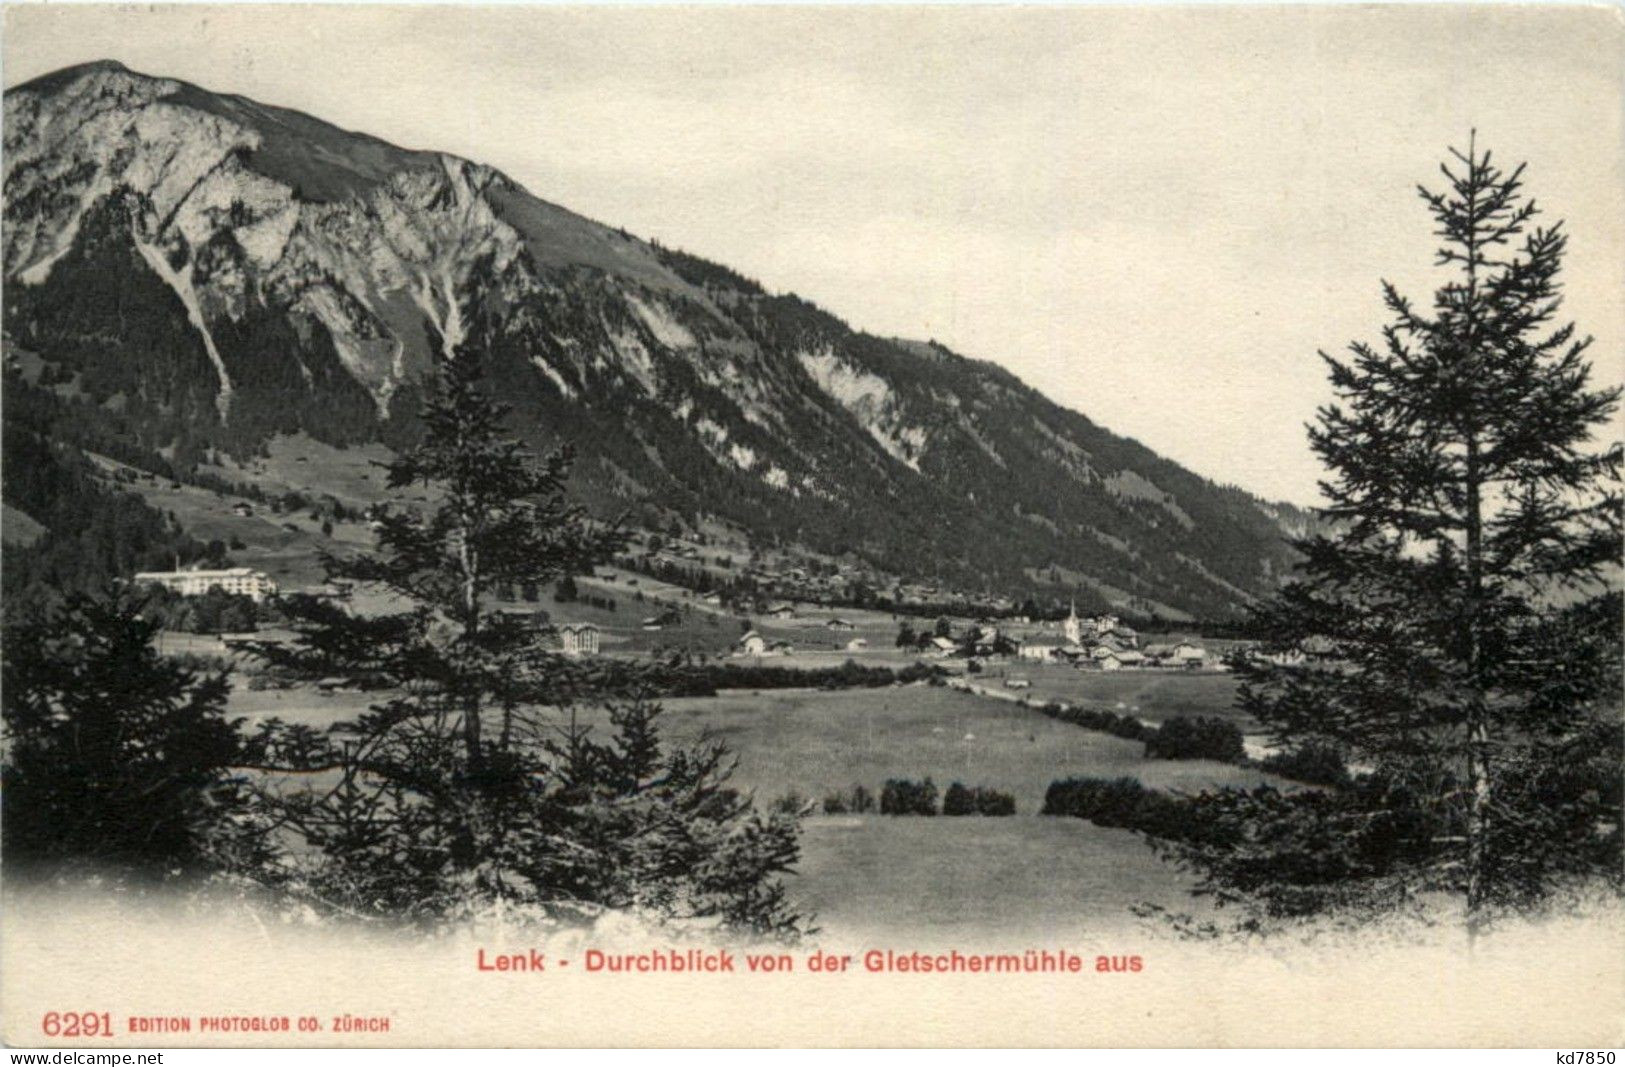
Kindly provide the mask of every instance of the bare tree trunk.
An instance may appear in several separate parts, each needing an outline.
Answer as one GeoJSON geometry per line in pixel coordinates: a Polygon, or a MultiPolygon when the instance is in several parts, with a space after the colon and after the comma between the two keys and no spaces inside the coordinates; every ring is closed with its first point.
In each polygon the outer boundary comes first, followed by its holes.
{"type": "MultiPolygon", "coordinates": [[[[463,638],[472,656],[478,631],[479,615],[478,588],[478,562],[470,543],[470,534],[466,522],[458,543],[459,565],[463,576],[462,609],[463,638]]],[[[481,699],[477,688],[472,688],[463,695],[464,713],[464,737],[470,768],[477,768],[483,763],[481,728],[481,699]]]]}
{"type": "Polygon", "coordinates": [[[1481,930],[1489,870],[1488,843],[1490,798],[1490,744],[1485,693],[1482,678],[1481,606],[1482,588],[1482,530],[1477,439],[1468,437],[1466,463],[1467,484],[1466,539],[1468,594],[1466,607],[1468,696],[1466,715],[1466,772],[1468,789],[1466,906],[1469,947],[1474,943],[1481,930]]]}

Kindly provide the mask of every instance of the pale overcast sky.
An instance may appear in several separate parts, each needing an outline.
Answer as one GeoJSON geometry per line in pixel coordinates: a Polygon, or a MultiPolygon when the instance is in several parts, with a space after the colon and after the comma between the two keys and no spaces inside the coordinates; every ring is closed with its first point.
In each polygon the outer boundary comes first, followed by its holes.
{"type": "Polygon", "coordinates": [[[299,110],[412,147],[444,150],[498,166],[544,199],[733,266],[775,290],[796,292],[869,332],[938,339],[966,355],[997,361],[1060,402],[1208,476],[1270,497],[1313,503],[1318,472],[1302,429],[1328,391],[1316,350],[1378,336],[1381,276],[1427,298],[1434,241],[1414,184],[1436,181],[1438,161],[1474,127],[1503,160],[1529,160],[1528,189],[1571,229],[1569,312],[1599,340],[1594,354],[1611,381],[1625,376],[1625,140],[1622,131],[1625,24],[1618,8],[822,8],[119,8],[7,5],[4,84],[96,57],[299,110]]]}

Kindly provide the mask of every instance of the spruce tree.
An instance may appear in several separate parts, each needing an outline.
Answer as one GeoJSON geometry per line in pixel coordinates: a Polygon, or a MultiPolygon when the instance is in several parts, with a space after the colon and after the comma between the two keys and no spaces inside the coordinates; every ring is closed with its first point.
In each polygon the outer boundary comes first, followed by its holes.
{"type": "Polygon", "coordinates": [[[1443,165],[1441,190],[1420,189],[1440,242],[1437,263],[1449,275],[1424,309],[1384,282],[1383,297],[1390,316],[1379,344],[1353,343],[1346,359],[1323,354],[1336,395],[1310,428],[1311,446],[1327,467],[1323,533],[1300,541],[1301,571],[1258,618],[1271,639],[1261,655],[1241,662],[1241,703],[1286,749],[1336,745],[1365,776],[1337,800],[1222,801],[1228,815],[1251,827],[1243,848],[1185,850],[1217,891],[1266,902],[1275,913],[1313,912],[1342,903],[1387,907],[1441,889],[1464,897],[1468,929],[1476,932],[1497,909],[1537,904],[1567,877],[1620,876],[1620,447],[1610,423],[1620,390],[1592,386],[1588,339],[1560,320],[1559,270],[1568,242],[1561,223],[1538,225],[1539,209],[1523,192],[1523,165],[1505,171],[1472,141],[1443,165]]]}
{"type": "Polygon", "coordinates": [[[224,674],[209,673],[158,653],[153,643],[160,624],[143,618],[143,599],[125,590],[113,589],[96,594],[66,593],[54,607],[27,611],[5,628],[1,689],[4,727],[3,802],[4,860],[9,864],[78,861],[161,873],[205,866],[211,838],[243,811],[229,768],[242,755],[242,737],[224,709],[230,688],[224,674]]]}
{"type": "Polygon", "coordinates": [[[463,351],[444,363],[421,411],[422,437],[386,466],[390,490],[416,489],[425,505],[384,508],[375,518],[376,549],[326,561],[329,577],[355,583],[359,601],[385,605],[385,610],[349,611],[312,598],[287,598],[283,607],[299,637],[292,643],[255,646],[273,666],[306,678],[336,677],[380,694],[365,714],[335,726],[319,746],[272,729],[260,739],[271,770],[318,771],[337,778],[333,786],[316,792],[301,785],[267,797],[308,846],[290,854],[321,857],[281,880],[311,886],[319,898],[352,910],[432,920],[499,900],[549,908],[639,907],[665,917],[704,916],[769,934],[793,933],[801,926],[776,879],[798,855],[795,825],[757,816],[749,800],[727,786],[732,761],[719,745],[669,749],[658,735],[658,712],[634,679],[632,698],[613,703],[602,740],[577,721],[582,705],[605,703],[607,678],[629,674],[570,660],[551,648],[530,612],[507,614],[491,606],[503,587],[535,588],[590,571],[624,549],[625,535],[593,520],[565,494],[572,458],[567,448],[537,458],[506,429],[507,408],[487,395],[478,352],[463,351]]]}

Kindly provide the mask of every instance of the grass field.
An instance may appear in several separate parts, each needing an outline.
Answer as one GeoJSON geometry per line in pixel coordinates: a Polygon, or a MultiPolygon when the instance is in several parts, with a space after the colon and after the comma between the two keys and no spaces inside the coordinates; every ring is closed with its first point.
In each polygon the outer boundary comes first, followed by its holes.
{"type": "Polygon", "coordinates": [[[1035,710],[938,687],[921,686],[831,691],[731,691],[714,698],[688,698],[665,701],[664,732],[673,741],[691,741],[706,732],[723,741],[741,757],[736,780],[766,802],[792,791],[813,799],[859,782],[875,792],[888,777],[932,777],[941,789],[954,780],[1013,792],[1020,812],[1037,812],[1050,781],[1069,775],[1135,775],[1150,787],[1195,790],[1214,785],[1251,785],[1273,778],[1221,763],[1144,760],[1141,744],[1052,720],[1035,710]]]}
{"type": "Polygon", "coordinates": [[[874,815],[815,817],[804,822],[802,863],[786,883],[795,902],[816,914],[818,925],[830,935],[878,944],[906,944],[912,939],[977,947],[1007,944],[1083,946],[1136,923],[1131,907],[1144,901],[1175,910],[1201,914],[1203,906],[1189,895],[1187,877],[1158,859],[1133,832],[1096,827],[1081,820],[1024,815],[1005,818],[903,818],[874,815]]]}
{"type": "MultiPolygon", "coordinates": [[[[1164,865],[1135,834],[1037,814],[1050,781],[1072,775],[1138,778],[1150,787],[1188,791],[1281,780],[1243,768],[1210,762],[1145,760],[1141,744],[1049,719],[1034,709],[941,687],[916,685],[836,691],[728,691],[716,697],[667,700],[660,728],[668,744],[688,744],[708,735],[725,743],[739,758],[734,782],[764,804],[792,792],[814,802],[859,783],[877,794],[888,777],[933,778],[941,791],[954,781],[1012,792],[1019,814],[1006,818],[811,816],[804,823],[802,863],[787,884],[797,904],[818,913],[821,926],[835,937],[915,933],[989,940],[1082,937],[1134,923],[1130,906],[1143,900],[1193,911],[1183,875],[1164,865]]],[[[272,716],[317,727],[354,716],[378,697],[363,693],[236,690],[229,711],[253,723],[272,716]]],[[[1112,684],[1104,695],[1132,696],[1173,682],[1145,699],[1167,709],[1193,697],[1183,691],[1200,678],[1121,678],[1093,675],[1112,684]]],[[[602,709],[584,709],[580,717],[596,730],[608,730],[602,709]]]]}
{"type": "Polygon", "coordinates": [[[1230,673],[1145,670],[1101,671],[1075,669],[1067,666],[1018,662],[993,668],[979,677],[984,685],[1002,685],[1005,677],[1021,677],[1031,682],[1024,694],[1036,701],[1055,700],[1128,714],[1156,723],[1177,717],[1210,716],[1236,722],[1245,732],[1254,724],[1235,707],[1236,679],[1230,673]]]}

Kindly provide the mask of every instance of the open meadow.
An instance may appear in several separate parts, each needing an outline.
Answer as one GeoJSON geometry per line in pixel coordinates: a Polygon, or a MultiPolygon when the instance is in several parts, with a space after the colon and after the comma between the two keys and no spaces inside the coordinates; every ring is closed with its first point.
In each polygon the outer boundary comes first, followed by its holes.
{"type": "MultiPolygon", "coordinates": [[[[1037,815],[1050,781],[1067,776],[1136,777],[1149,787],[1195,792],[1212,786],[1247,786],[1279,779],[1243,768],[1211,762],[1146,760],[1141,744],[1050,719],[1035,709],[938,686],[917,685],[841,690],[725,691],[716,697],[667,699],[659,723],[668,744],[690,744],[708,736],[726,744],[739,760],[734,782],[765,806],[793,792],[815,807],[804,823],[803,857],[788,887],[797,902],[818,914],[821,927],[832,937],[859,937],[865,933],[956,932],[984,940],[1106,932],[1134,922],[1130,906],[1145,901],[1192,911],[1183,875],[1158,860],[1138,835],[1071,819],[1037,815]],[[861,784],[875,794],[891,778],[932,778],[941,792],[954,780],[1013,793],[1018,814],[1008,818],[823,815],[817,805],[827,793],[861,784]]],[[[361,712],[377,696],[343,691],[325,695],[306,689],[252,691],[240,688],[232,696],[231,711],[253,722],[270,716],[319,728],[361,712]]],[[[584,708],[577,717],[598,731],[609,728],[603,708],[584,708]]]]}
{"type": "Polygon", "coordinates": [[[981,685],[1001,686],[1010,678],[1022,678],[1030,684],[1021,693],[1037,703],[1055,701],[1131,715],[1157,724],[1178,717],[1215,717],[1234,722],[1246,733],[1256,729],[1256,724],[1235,706],[1236,678],[1229,672],[1144,669],[1112,671],[1077,669],[1067,665],[1014,662],[989,667],[976,679],[981,685]]]}

